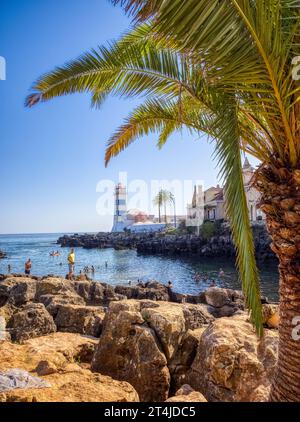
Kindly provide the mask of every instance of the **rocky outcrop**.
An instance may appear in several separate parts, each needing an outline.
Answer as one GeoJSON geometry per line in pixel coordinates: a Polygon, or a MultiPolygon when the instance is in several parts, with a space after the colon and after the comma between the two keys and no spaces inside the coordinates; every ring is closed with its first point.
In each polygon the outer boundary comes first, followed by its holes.
{"type": "Polygon", "coordinates": [[[197,344],[186,340],[186,333],[190,327],[197,328],[205,326],[214,319],[207,311],[204,305],[198,307],[194,305],[142,300],[126,300],[118,303],[114,302],[110,305],[105,317],[103,325],[103,331],[92,364],[92,369],[111,376],[116,379],[125,380],[132,384],[138,392],[141,400],[146,401],[164,401],[168,396],[170,385],[170,371],[174,373],[178,366],[186,369],[195,356],[197,344]],[[175,364],[186,353],[184,363],[175,364]]]}
{"type": "Polygon", "coordinates": [[[6,253],[0,250],[0,259],[3,259],[7,257],[6,253]]]}
{"type": "MultiPolygon", "coordinates": [[[[234,259],[235,255],[235,249],[231,237],[230,229],[225,224],[218,229],[218,234],[208,239],[202,236],[156,233],[109,233],[87,234],[75,234],[70,236],[66,235],[58,239],[57,243],[64,247],[104,248],[127,249],[136,249],[138,253],[149,254],[178,255],[193,255],[205,257],[222,257],[226,256],[234,259]]],[[[271,240],[264,225],[255,225],[253,230],[256,254],[258,260],[263,261],[276,259],[270,247],[271,240]]]]}
{"type": "Polygon", "coordinates": [[[268,304],[262,297],[264,322],[266,328],[263,340],[257,338],[244,307],[244,298],[241,292],[228,289],[211,288],[197,296],[178,294],[157,282],[150,282],[136,286],[113,286],[88,280],[77,280],[73,282],[54,276],[40,277],[0,276],[0,316],[2,320],[0,330],[0,371],[18,368],[51,381],[50,389],[4,392],[0,400],[17,401],[31,401],[58,400],[59,394],[65,394],[64,400],[107,400],[111,397],[117,397],[110,391],[119,391],[120,400],[136,400],[139,394],[141,401],[244,401],[263,401],[267,399],[276,361],[277,345],[278,308],[276,304],[268,304]],[[3,321],[6,325],[14,343],[9,343],[9,336],[3,334],[3,321]]]}
{"type": "Polygon", "coordinates": [[[170,376],[167,364],[167,360],[164,354],[154,331],[145,322],[140,312],[140,304],[137,302],[123,301],[111,303],[103,324],[103,331],[92,362],[92,370],[109,375],[118,380],[124,380],[133,385],[139,395],[141,401],[162,401],[167,400],[170,383],[170,376]]]}
{"type": "Polygon", "coordinates": [[[30,338],[42,336],[56,331],[56,326],[52,317],[47,311],[44,305],[42,304],[29,303],[29,304],[24,305],[14,313],[7,323],[7,327],[10,333],[11,337],[13,341],[22,342],[30,338]]]}
{"type": "Polygon", "coordinates": [[[242,315],[230,318],[218,318],[201,335],[195,358],[186,376],[186,381],[196,390],[202,392],[209,401],[249,401],[266,400],[277,357],[277,350],[278,336],[276,331],[266,330],[264,339],[259,340],[254,331],[252,326],[247,320],[247,316],[242,315]]]}

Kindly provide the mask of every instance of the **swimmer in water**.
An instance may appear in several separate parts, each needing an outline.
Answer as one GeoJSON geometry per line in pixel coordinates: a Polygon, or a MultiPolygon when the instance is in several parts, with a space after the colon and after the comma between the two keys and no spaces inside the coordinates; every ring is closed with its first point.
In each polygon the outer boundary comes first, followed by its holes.
{"type": "Polygon", "coordinates": [[[225,273],[222,268],[220,268],[219,272],[218,276],[219,274],[219,277],[223,277],[225,274],[225,273]]]}

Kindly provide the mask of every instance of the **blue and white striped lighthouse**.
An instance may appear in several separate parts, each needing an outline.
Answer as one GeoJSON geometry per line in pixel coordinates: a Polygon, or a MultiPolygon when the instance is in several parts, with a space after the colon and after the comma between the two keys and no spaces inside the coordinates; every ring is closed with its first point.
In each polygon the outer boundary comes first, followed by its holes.
{"type": "Polygon", "coordinates": [[[127,196],[126,191],[126,187],[120,183],[116,186],[115,193],[115,207],[114,222],[112,230],[112,232],[122,232],[126,226],[125,219],[126,219],[127,205],[126,200],[127,196]]]}

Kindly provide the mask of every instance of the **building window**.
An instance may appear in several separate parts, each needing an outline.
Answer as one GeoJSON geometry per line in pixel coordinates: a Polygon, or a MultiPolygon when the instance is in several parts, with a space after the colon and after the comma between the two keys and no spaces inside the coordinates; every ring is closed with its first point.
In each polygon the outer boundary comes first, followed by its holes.
{"type": "Polygon", "coordinates": [[[117,205],[125,205],[126,203],[125,199],[117,199],[116,202],[117,205]]]}

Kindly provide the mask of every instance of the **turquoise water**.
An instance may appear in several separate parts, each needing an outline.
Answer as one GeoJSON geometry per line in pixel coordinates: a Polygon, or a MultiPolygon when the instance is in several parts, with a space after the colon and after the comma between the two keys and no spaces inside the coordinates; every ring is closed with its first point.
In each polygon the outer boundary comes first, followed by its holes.
{"type": "MultiPolygon", "coordinates": [[[[230,260],[214,259],[177,258],[154,256],[142,256],[131,250],[116,251],[112,249],[100,250],[96,249],[88,250],[80,248],[75,248],[76,258],[76,274],[86,266],[95,266],[95,274],[93,278],[113,285],[133,283],[139,281],[155,280],[165,283],[172,281],[174,290],[183,293],[195,294],[206,289],[211,284],[211,280],[215,280],[217,286],[240,289],[240,284],[233,264],[230,260]],[[196,282],[193,277],[196,273],[200,273],[203,277],[202,281],[196,282]],[[220,267],[224,270],[224,276],[218,277],[220,267]],[[105,262],[108,264],[106,269],[105,262]]],[[[69,249],[56,245],[56,241],[61,234],[37,234],[27,235],[0,235],[0,250],[7,252],[7,258],[0,260],[0,273],[7,273],[8,265],[11,265],[11,272],[20,273],[24,271],[24,263],[29,257],[32,261],[32,274],[40,276],[50,274],[65,276],[68,272],[67,259],[69,249]],[[52,258],[49,253],[54,250],[59,250],[61,256],[52,258]]],[[[262,293],[272,300],[278,300],[278,273],[276,268],[264,264],[261,274],[262,293]]]]}

